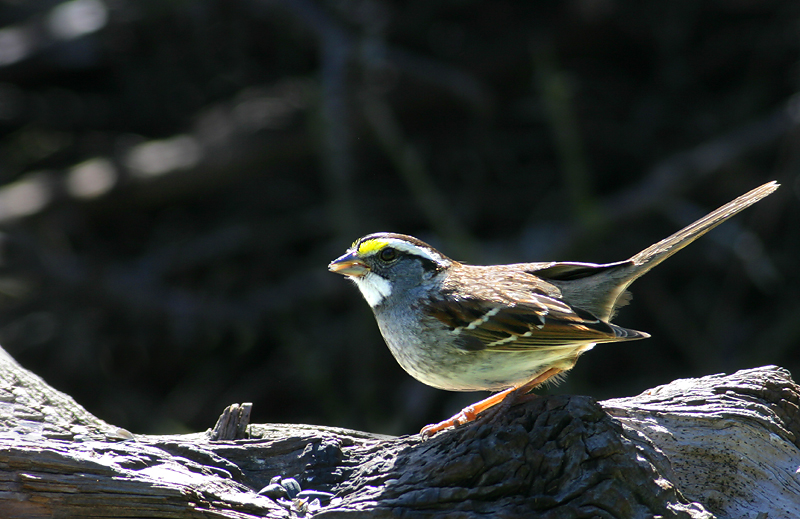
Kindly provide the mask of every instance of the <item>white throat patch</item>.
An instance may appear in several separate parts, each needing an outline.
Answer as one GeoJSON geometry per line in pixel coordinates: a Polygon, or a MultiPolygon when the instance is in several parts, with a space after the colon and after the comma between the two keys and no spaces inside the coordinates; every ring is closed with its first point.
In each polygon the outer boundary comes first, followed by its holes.
{"type": "Polygon", "coordinates": [[[358,287],[368,304],[373,308],[377,306],[387,297],[392,294],[392,286],[386,279],[371,272],[361,277],[351,277],[358,287]]]}

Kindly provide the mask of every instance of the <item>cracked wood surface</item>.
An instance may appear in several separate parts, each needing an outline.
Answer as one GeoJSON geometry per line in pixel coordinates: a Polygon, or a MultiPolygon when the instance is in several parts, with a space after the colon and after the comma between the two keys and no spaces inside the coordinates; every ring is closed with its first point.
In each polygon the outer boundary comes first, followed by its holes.
{"type": "Polygon", "coordinates": [[[166,436],[133,435],[93,416],[74,401],[25,370],[0,349],[0,517],[230,517],[433,517],[561,517],[754,517],[766,512],[769,518],[794,517],[800,500],[799,390],[787,371],[771,366],[695,379],[679,380],[633,397],[599,402],[580,396],[533,397],[492,411],[478,421],[422,442],[416,435],[397,438],[329,427],[277,424],[249,425],[249,439],[213,442],[206,433],[166,436]],[[257,492],[277,476],[296,478],[303,489],[333,493],[336,497],[323,504],[310,499],[273,499],[257,492]]]}

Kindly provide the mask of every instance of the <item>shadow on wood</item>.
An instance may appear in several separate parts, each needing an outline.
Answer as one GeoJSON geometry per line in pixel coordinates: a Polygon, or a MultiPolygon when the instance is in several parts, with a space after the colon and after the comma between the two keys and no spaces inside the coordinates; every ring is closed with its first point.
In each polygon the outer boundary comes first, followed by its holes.
{"type": "MultiPolygon", "coordinates": [[[[4,517],[307,517],[487,517],[692,517],[793,517],[800,498],[800,451],[798,445],[800,392],[787,371],[773,366],[674,382],[634,397],[600,402],[581,396],[538,397],[494,410],[477,421],[422,442],[416,435],[396,438],[328,427],[274,424],[248,426],[249,439],[213,442],[207,433],[167,436],[134,435],[103,422],[23,368],[0,349],[0,508],[4,517]],[[296,479],[303,493],[287,492],[276,476],[296,479]]],[[[249,409],[240,405],[227,413],[241,421],[249,409]]]]}

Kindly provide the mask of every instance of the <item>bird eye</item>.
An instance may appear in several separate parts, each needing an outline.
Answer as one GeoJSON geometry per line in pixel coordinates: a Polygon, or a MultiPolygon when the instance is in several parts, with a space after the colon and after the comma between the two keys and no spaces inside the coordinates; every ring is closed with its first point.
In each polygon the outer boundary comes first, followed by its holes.
{"type": "Polygon", "coordinates": [[[380,251],[379,256],[380,260],[387,263],[392,261],[396,259],[398,255],[397,250],[393,248],[389,247],[385,247],[380,251]]]}

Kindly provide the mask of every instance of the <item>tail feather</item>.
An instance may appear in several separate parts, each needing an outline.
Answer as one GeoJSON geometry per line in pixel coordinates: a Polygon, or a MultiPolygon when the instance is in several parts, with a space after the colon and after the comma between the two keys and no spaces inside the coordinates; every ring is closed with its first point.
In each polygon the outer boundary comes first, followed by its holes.
{"type": "Polygon", "coordinates": [[[535,272],[539,276],[560,288],[564,299],[570,301],[573,305],[589,311],[604,321],[609,321],[613,316],[617,308],[624,305],[630,298],[626,290],[631,283],[668,258],[695,240],[733,216],[767,196],[776,190],[780,185],[773,181],[765,184],[735,199],[663,240],[647,248],[625,261],[601,265],[581,263],[556,263],[535,272]]]}
{"type": "Polygon", "coordinates": [[[612,328],[617,339],[621,341],[626,340],[636,340],[648,338],[651,336],[648,333],[622,327],[609,323],[612,328]]]}
{"type": "Polygon", "coordinates": [[[637,266],[647,266],[647,268],[634,270],[635,279],[645,273],[651,268],[662,262],[695,240],[733,216],[764,198],[776,190],[780,185],[773,181],[752,190],[719,208],[670,236],[645,249],[631,258],[630,262],[637,266]]]}

